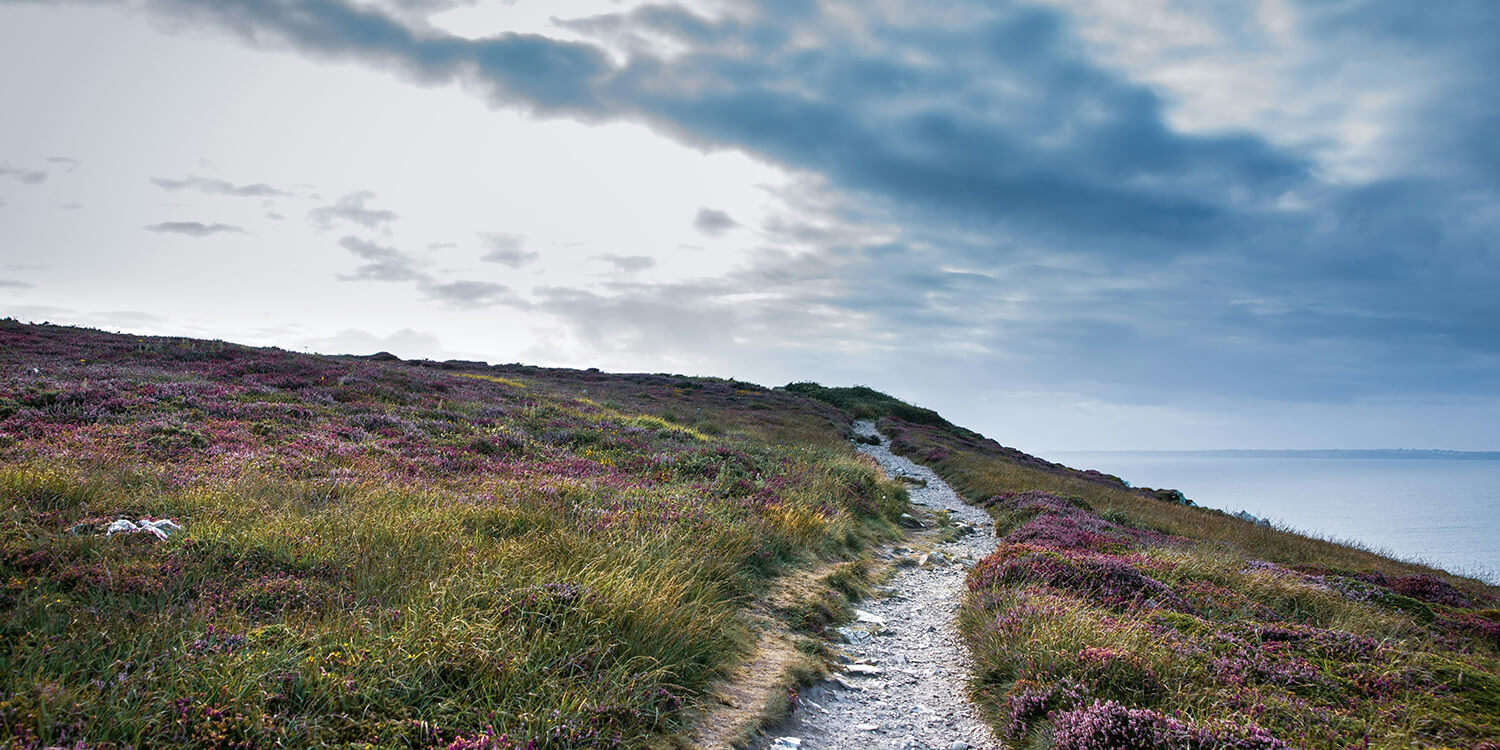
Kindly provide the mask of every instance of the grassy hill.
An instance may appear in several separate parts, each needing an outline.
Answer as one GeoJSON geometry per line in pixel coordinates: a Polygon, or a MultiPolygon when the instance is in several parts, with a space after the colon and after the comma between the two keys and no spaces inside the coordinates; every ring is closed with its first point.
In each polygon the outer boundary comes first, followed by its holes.
{"type": "Polygon", "coordinates": [[[847,447],[848,418],[818,401],[724,380],[308,355],[205,341],[115,335],[79,329],[3,322],[0,333],[0,724],[12,745],[40,747],[86,739],[91,747],[262,747],[274,744],[468,748],[637,746],[675,736],[707,688],[748,652],[754,638],[738,615],[781,573],[816,560],[858,559],[871,540],[892,535],[906,496],[847,447]],[[115,518],[172,518],[186,528],[167,540],[96,533],[115,518]]]}
{"type": "Polygon", "coordinates": [[[989,507],[1002,537],[996,551],[973,569],[960,624],[976,662],[972,693],[1001,736],[1020,746],[1061,748],[1500,747],[1500,589],[1423,566],[1384,558],[1369,551],[1251,523],[1218,511],[1170,502],[1173,492],[1130,488],[1113,476],[1071,469],[1037,459],[939,419],[915,422],[850,388],[809,394],[874,417],[895,451],[931,466],[970,501],[989,507]]]}
{"type": "MultiPolygon", "coordinates": [[[[305,354],[186,339],[142,337],[0,320],[0,732],[15,747],[346,747],[471,748],[684,746],[692,721],[714,707],[713,690],[755,651],[773,591],[813,569],[840,571],[832,587],[853,595],[873,544],[895,538],[906,495],[849,446],[852,419],[876,418],[897,451],[928,464],[999,520],[1003,543],[972,572],[961,624],[976,660],[972,694],[1002,735],[1023,746],[1090,747],[1483,746],[1500,728],[1500,615],[1491,586],[1170,502],[1171,494],[1131,489],[1114,477],[1044,462],[873,390],[798,383],[779,390],[719,379],[305,354]],[[162,542],[147,534],[103,535],[117,518],[171,518],[186,527],[162,542]]],[[[772,610],[814,635],[841,604],[839,599],[772,610]]]]}

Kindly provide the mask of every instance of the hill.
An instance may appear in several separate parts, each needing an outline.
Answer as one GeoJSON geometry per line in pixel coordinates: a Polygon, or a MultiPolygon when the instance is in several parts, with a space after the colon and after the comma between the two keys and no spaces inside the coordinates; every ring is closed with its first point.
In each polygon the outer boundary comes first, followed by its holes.
{"type": "Polygon", "coordinates": [[[0,560],[0,723],[14,744],[43,746],[86,738],[91,746],[251,747],[362,744],[405,747],[634,746],[679,733],[710,685],[750,651],[754,640],[741,615],[780,573],[818,561],[858,560],[873,540],[894,535],[905,494],[847,448],[848,418],[819,402],[736,381],[395,360],[391,357],[324,357],[207,341],[129,336],[0,322],[0,560]],[[160,544],[147,534],[105,536],[107,524],[117,519],[170,518],[186,528],[160,544]]]}
{"type": "MultiPolygon", "coordinates": [[[[1000,736],[1021,746],[1062,748],[1493,747],[1500,738],[1500,590],[1475,580],[1185,504],[1172,491],[1132,489],[1112,476],[1074,470],[1035,458],[944,422],[912,423],[899,416],[874,414],[895,451],[929,465],[971,502],[991,509],[1000,536],[995,551],[971,572],[960,624],[974,660],[973,696],[1000,736]]],[[[845,388],[830,403],[858,397],[845,388]]]]}
{"type": "Polygon", "coordinates": [[[1045,462],[873,390],[797,383],[778,390],[725,379],[295,353],[200,340],[133,336],[0,320],[0,728],[13,746],[178,747],[341,746],[484,748],[685,746],[720,712],[724,685],[776,635],[784,646],[763,711],[777,711],[800,676],[816,674],[831,652],[823,636],[880,572],[874,550],[901,537],[907,494],[850,447],[854,419],[875,419],[895,451],[926,464],[995,518],[1003,539],[971,575],[961,623],[976,664],[971,694],[1001,734],[1019,743],[1066,748],[1119,746],[1115,732],[1133,731],[1131,746],[1470,745],[1495,738],[1500,618],[1491,586],[1177,503],[1172,492],[1131,489],[1116,478],[1045,462]],[[170,520],[181,527],[108,534],[118,520],[170,520]]]}

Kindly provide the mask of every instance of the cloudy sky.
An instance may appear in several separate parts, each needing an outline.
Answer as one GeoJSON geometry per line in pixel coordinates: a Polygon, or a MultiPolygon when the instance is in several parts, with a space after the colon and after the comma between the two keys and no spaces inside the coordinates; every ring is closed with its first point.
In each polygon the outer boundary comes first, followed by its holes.
{"type": "Polygon", "coordinates": [[[1500,449],[1500,40],[1500,5],[1488,0],[1429,3],[1347,0],[932,0],[688,0],[679,4],[621,0],[0,0],[0,316],[306,349],[730,376],[772,385],[803,379],[880,387],[1024,449],[1391,447],[1500,449]]]}

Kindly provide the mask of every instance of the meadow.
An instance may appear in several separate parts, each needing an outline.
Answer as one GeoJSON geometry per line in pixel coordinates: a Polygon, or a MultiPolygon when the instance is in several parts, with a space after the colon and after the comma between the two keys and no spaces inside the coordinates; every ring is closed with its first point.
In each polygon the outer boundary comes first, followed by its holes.
{"type": "Polygon", "coordinates": [[[1069,750],[1116,748],[1500,748],[1500,591],[1482,583],[1360,549],[1240,520],[1216,510],[1186,506],[1174,492],[1132,488],[1112,476],[1054,465],[941,421],[923,425],[888,416],[878,423],[897,451],[932,466],[971,501],[986,506],[996,520],[1001,543],[971,573],[959,623],[975,661],[971,692],[999,735],[1018,747],[1069,750]]]}
{"type": "Polygon", "coordinates": [[[190,339],[141,337],[0,320],[0,738],[12,748],[258,747],[529,748],[685,747],[721,699],[715,691],[756,653],[770,612],[814,662],[828,653],[816,640],[870,589],[872,548],[897,537],[907,495],[849,447],[852,419],[876,419],[895,451],[928,465],[996,518],[1001,543],[971,571],[959,623],[975,664],[968,690],[1002,738],[1020,748],[1494,747],[1500,732],[1500,600],[1494,587],[1349,546],[1254,524],[1181,502],[1180,495],[1040,460],[873,390],[795,383],[779,390],[723,379],[297,353],[190,339]],[[117,519],[170,518],[185,528],[168,536],[102,533],[117,519]]]}
{"type": "Polygon", "coordinates": [[[0,320],[0,736],[9,747],[302,747],[501,748],[678,746],[712,686],[753,651],[756,635],[743,616],[780,576],[820,563],[859,562],[872,542],[894,536],[906,495],[848,447],[848,415],[812,399],[734,381],[663,375],[620,375],[465,362],[403,362],[391,356],[328,357],[186,339],[129,336],[0,320]],[[169,518],[185,527],[162,542],[149,534],[101,534],[119,518],[169,518]]]}

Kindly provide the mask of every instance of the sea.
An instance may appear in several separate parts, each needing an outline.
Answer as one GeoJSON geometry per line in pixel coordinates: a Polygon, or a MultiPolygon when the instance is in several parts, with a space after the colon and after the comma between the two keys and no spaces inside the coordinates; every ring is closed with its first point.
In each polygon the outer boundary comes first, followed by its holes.
{"type": "Polygon", "coordinates": [[[1251,451],[1209,452],[1054,452],[1044,457],[1079,469],[1090,468],[1118,476],[1134,486],[1178,489],[1199,505],[1235,512],[1241,509],[1281,526],[1339,541],[1353,542],[1389,555],[1500,584],[1500,455],[1402,451],[1251,451]]]}

